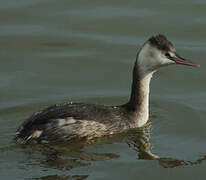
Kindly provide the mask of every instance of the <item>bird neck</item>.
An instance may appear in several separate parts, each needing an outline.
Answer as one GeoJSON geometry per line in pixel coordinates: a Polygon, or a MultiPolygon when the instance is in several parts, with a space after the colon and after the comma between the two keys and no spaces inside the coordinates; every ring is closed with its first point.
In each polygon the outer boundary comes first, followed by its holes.
{"type": "Polygon", "coordinates": [[[150,85],[150,81],[152,77],[153,72],[145,73],[141,70],[141,68],[138,64],[138,60],[136,60],[133,71],[133,77],[131,94],[129,102],[126,105],[127,109],[133,113],[135,126],[139,127],[144,125],[147,121],[149,117],[149,97],[150,85]]]}

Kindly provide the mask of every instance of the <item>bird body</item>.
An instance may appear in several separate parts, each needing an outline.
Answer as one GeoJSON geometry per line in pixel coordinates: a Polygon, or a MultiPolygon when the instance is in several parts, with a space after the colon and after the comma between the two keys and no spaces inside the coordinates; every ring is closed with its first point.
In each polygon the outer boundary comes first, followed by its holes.
{"type": "Polygon", "coordinates": [[[38,142],[61,141],[69,141],[73,139],[80,139],[84,138],[89,139],[122,132],[126,130],[143,126],[149,120],[149,98],[150,82],[153,74],[158,68],[172,64],[179,64],[193,66],[197,66],[199,65],[186,60],[178,55],[177,54],[174,47],[170,41],[168,41],[166,37],[162,35],[155,36],[152,36],[141,48],[137,55],[133,70],[133,75],[130,99],[128,102],[122,105],[114,106],[108,106],[92,104],[78,103],[66,103],[54,105],[34,114],[23,122],[16,132],[15,141],[22,143],[26,143],[34,140],[38,142]]]}

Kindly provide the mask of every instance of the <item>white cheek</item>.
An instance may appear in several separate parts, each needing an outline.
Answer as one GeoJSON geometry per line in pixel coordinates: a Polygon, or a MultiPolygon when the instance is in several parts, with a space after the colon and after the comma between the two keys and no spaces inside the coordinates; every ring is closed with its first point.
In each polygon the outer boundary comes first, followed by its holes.
{"type": "Polygon", "coordinates": [[[148,54],[148,49],[149,47],[147,43],[141,50],[138,56],[138,63],[141,70],[142,71],[145,73],[146,73],[149,67],[152,66],[153,62],[151,58],[148,54]]]}
{"type": "Polygon", "coordinates": [[[143,48],[141,50],[138,56],[138,63],[140,68],[143,73],[149,73],[154,71],[160,67],[165,66],[170,64],[174,64],[175,62],[166,58],[164,54],[163,54],[159,51],[153,47],[148,44],[145,44],[143,48]]]}
{"type": "Polygon", "coordinates": [[[161,55],[157,58],[160,65],[161,66],[172,64],[176,63],[175,62],[167,58],[163,55],[161,55]]]}

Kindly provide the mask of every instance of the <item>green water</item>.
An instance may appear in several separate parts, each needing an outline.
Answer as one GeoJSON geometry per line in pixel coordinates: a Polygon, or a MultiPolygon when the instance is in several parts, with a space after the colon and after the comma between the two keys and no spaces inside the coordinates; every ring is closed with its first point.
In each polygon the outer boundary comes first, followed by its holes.
{"type": "Polygon", "coordinates": [[[89,1],[49,0],[9,0],[1,1],[0,12],[0,147],[0,177],[5,180],[28,179],[48,180],[61,179],[117,179],[122,180],[145,179],[204,179],[206,164],[206,123],[205,119],[206,111],[205,55],[206,37],[206,2],[202,0],[175,1],[99,1],[93,0],[89,1]],[[91,144],[78,143],[59,145],[48,147],[34,146],[18,147],[11,141],[16,129],[24,119],[36,111],[54,103],[69,101],[79,101],[111,105],[121,104],[127,101],[130,92],[131,74],[133,64],[137,50],[150,36],[158,33],[163,33],[174,43],[179,54],[200,64],[201,68],[195,68],[179,66],[173,66],[162,69],[154,75],[151,86],[150,107],[151,125],[145,130],[130,133],[99,140],[91,144]]]}

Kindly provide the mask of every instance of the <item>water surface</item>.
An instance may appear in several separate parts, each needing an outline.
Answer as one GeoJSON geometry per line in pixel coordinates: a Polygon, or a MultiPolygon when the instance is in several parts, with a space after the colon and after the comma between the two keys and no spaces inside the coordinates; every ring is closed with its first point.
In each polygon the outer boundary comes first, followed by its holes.
{"type": "Polygon", "coordinates": [[[206,22],[205,18],[206,4],[204,0],[192,1],[140,1],[110,1],[106,2],[93,0],[89,1],[47,0],[8,0],[1,1],[0,14],[0,62],[0,143],[1,153],[0,174],[3,179],[95,179],[192,179],[196,178],[203,179],[206,165],[206,136],[205,132],[206,124],[205,117],[206,113],[205,70],[206,22]],[[150,36],[159,33],[164,33],[174,43],[179,54],[201,64],[200,68],[173,66],[162,69],[155,74],[151,86],[150,113],[151,125],[145,130],[130,133],[100,140],[92,144],[76,143],[69,145],[60,145],[56,147],[42,147],[36,146],[18,147],[11,141],[16,129],[24,119],[36,111],[54,103],[69,101],[79,101],[111,105],[124,103],[129,98],[132,68],[137,50],[150,36]]]}

